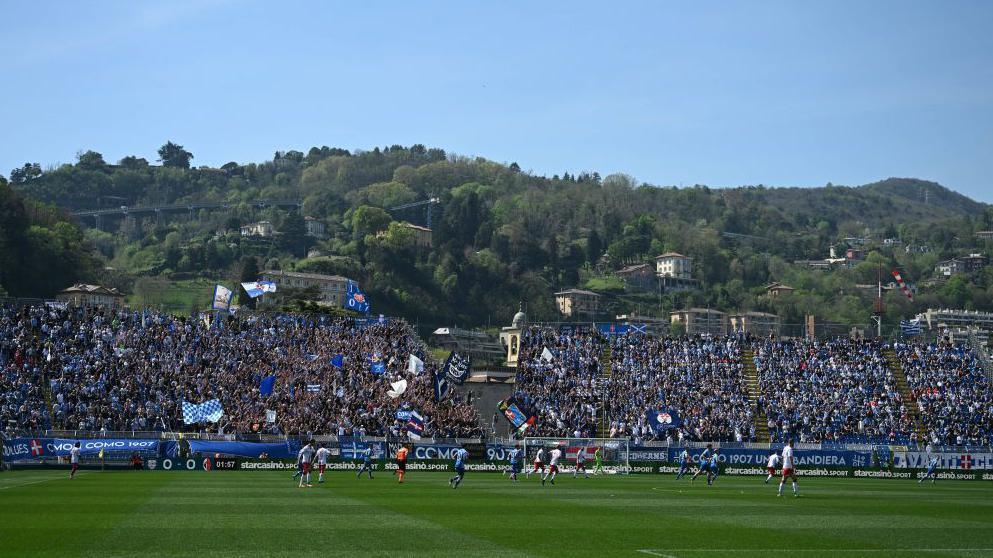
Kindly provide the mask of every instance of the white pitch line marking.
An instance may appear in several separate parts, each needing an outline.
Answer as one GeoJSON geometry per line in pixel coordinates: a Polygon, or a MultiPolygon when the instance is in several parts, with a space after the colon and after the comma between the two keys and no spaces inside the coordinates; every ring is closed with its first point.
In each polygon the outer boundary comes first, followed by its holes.
{"type": "MultiPolygon", "coordinates": [[[[905,548],[839,549],[791,549],[789,553],[820,552],[825,552],[834,554],[843,553],[907,552],[992,552],[993,548],[905,548]]],[[[735,552],[746,553],[774,552],[781,551],[781,549],[724,548],[720,549],[700,548],[692,549],[636,549],[637,552],[665,558],[679,558],[667,552],[690,553],[731,553],[735,552]]]]}
{"type": "MultiPolygon", "coordinates": [[[[70,480],[63,477],[54,477],[45,479],[23,483],[13,485],[5,486],[0,486],[0,490],[4,490],[8,489],[15,488],[37,484],[59,480],[70,480]]],[[[82,473],[78,473],[76,477],[84,475],[82,473]]]]}

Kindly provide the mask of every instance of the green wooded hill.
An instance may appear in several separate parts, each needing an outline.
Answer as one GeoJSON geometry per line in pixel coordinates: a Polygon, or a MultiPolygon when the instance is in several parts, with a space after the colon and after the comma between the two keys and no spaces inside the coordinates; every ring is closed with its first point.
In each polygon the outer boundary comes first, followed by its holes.
{"type": "MultiPolygon", "coordinates": [[[[858,187],[770,188],[762,186],[716,189],[701,186],[678,188],[644,184],[625,174],[602,177],[594,172],[539,177],[515,164],[457,156],[437,148],[393,146],[357,152],[327,147],[277,152],[271,161],[243,164],[232,162],[217,168],[193,167],[194,154],[171,142],[160,148],[156,165],[136,156],[110,164],[94,151],[81,152],[77,162],[45,170],[31,162],[11,172],[12,194],[70,210],[148,206],[195,202],[224,202],[228,208],[159,218],[106,218],[98,231],[88,220],[82,234],[93,254],[117,273],[101,272],[98,278],[134,293],[132,302],[148,301],[166,285],[222,279],[231,282],[262,267],[346,275],[360,281],[370,294],[376,312],[404,315],[423,324],[504,325],[524,300],[533,319],[556,319],[552,293],[567,287],[589,288],[604,293],[603,318],[627,311],[659,316],[682,306],[706,306],[732,310],[773,311],[798,324],[806,312],[842,324],[866,324],[873,294],[857,286],[876,282],[877,271],[898,267],[921,289],[914,304],[894,292],[886,294],[890,322],[931,305],[993,309],[993,277],[989,269],[933,282],[936,261],[989,249],[974,233],[993,228],[993,209],[935,183],[899,177],[858,187]],[[694,275],[704,286],[696,291],[663,294],[626,287],[612,272],[626,265],[647,261],[668,250],[695,257],[694,275]],[[827,257],[830,245],[845,249],[844,238],[865,238],[865,261],[849,269],[813,270],[792,262],[827,257]],[[273,240],[241,236],[240,226],[263,220],[271,221],[279,233],[273,240]],[[400,223],[426,224],[430,206],[433,233],[430,247],[418,246],[414,232],[400,223]],[[251,201],[302,199],[302,210],[251,207],[251,201]],[[774,300],[765,295],[764,286],[776,280],[797,288],[792,296],[774,300]],[[307,237],[304,216],[318,219],[326,225],[325,238],[307,237]],[[390,212],[395,207],[432,198],[439,202],[390,212]],[[900,245],[883,245],[886,238],[900,240],[900,245]]],[[[12,295],[50,295],[57,285],[26,282],[16,270],[0,277],[12,295]]],[[[77,275],[94,277],[93,267],[81,266],[77,275]]]]}

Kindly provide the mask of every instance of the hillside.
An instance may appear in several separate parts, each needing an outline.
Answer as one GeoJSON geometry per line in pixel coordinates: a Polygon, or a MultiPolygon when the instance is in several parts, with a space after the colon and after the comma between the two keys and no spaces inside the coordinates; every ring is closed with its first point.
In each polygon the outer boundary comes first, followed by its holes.
{"type": "MultiPolygon", "coordinates": [[[[558,319],[551,294],[560,289],[582,285],[606,293],[603,316],[630,311],[659,315],[687,304],[738,310],[772,310],[798,322],[807,311],[840,323],[865,324],[865,297],[853,285],[874,282],[878,267],[900,266],[913,282],[929,278],[938,259],[987,249],[974,241],[974,232],[993,226],[993,209],[931,182],[893,178],[860,187],[710,189],[703,186],[682,189],[642,184],[625,175],[536,176],[511,165],[461,157],[419,145],[356,152],[327,147],[277,153],[269,162],[194,168],[193,154],[170,142],[159,151],[161,166],[133,156],[109,165],[98,152],[83,152],[76,163],[45,171],[30,163],[12,173],[12,186],[23,195],[70,209],[128,208],[220,201],[225,207],[165,215],[107,216],[96,230],[94,220],[85,220],[85,238],[105,264],[120,271],[111,280],[135,294],[133,302],[148,302],[145,293],[164,288],[156,277],[187,280],[236,280],[246,265],[348,275],[369,289],[376,312],[401,314],[425,324],[495,325],[505,323],[524,300],[533,318],[558,319]],[[703,283],[700,290],[659,295],[624,288],[612,273],[624,265],[645,261],[668,250],[695,257],[694,277],[703,283]],[[867,237],[867,263],[834,272],[811,271],[790,262],[827,257],[828,247],[847,237],[867,237]],[[770,301],[762,288],[773,281],[790,282],[799,288],[790,301],[770,301]],[[263,220],[272,222],[279,235],[269,240],[240,235],[240,226],[263,220]],[[413,232],[400,223],[428,224],[428,206],[433,232],[429,246],[419,245],[413,232]],[[898,238],[905,244],[928,246],[925,254],[875,246],[884,238],[898,238]],[[260,200],[302,200],[302,211],[249,205],[260,200]],[[306,235],[304,215],[323,223],[327,231],[320,239],[306,235]],[[394,210],[389,209],[433,198],[439,203],[394,210]]],[[[917,304],[993,306],[993,283],[985,272],[923,289],[917,304]]],[[[917,308],[896,298],[890,308],[894,319],[917,308]]],[[[52,294],[49,286],[35,294],[52,294]]]]}

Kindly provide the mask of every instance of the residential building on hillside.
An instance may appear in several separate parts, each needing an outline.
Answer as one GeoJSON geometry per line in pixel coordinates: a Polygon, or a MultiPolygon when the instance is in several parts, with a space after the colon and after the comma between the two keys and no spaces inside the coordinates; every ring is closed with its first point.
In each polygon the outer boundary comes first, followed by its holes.
{"type": "Polygon", "coordinates": [[[125,296],[116,289],[102,286],[89,284],[74,284],[74,285],[61,291],[56,295],[56,299],[62,301],[78,306],[102,306],[110,308],[118,308],[123,307],[125,296]]]}
{"type": "Polygon", "coordinates": [[[733,314],[729,316],[730,328],[732,333],[749,333],[754,336],[758,337],[779,336],[781,328],[781,320],[778,315],[769,313],[752,311],[741,313],[733,314]]]}
{"type": "Polygon", "coordinates": [[[628,288],[647,291],[657,289],[657,282],[655,270],[649,263],[642,263],[624,267],[615,273],[625,284],[628,288]]]}
{"type": "Polygon", "coordinates": [[[965,273],[967,270],[965,262],[957,258],[952,258],[952,259],[940,261],[935,265],[935,273],[941,276],[950,277],[959,274],[965,273]]]}
{"type": "Polygon", "coordinates": [[[987,241],[993,241],[993,231],[977,231],[976,234],[977,239],[987,241]]]}
{"type": "Polygon", "coordinates": [[[656,272],[661,277],[667,277],[681,279],[692,279],[692,270],[693,258],[674,252],[669,252],[655,257],[656,265],[656,272]]]}
{"type": "Polygon", "coordinates": [[[598,313],[599,305],[600,295],[594,292],[580,289],[569,289],[555,293],[555,302],[560,314],[567,318],[584,316],[592,318],[598,313]]]}
{"type": "Polygon", "coordinates": [[[988,259],[985,255],[978,253],[973,253],[959,258],[964,264],[967,272],[975,272],[980,271],[988,265],[988,259]]]}
{"type": "Polygon", "coordinates": [[[714,336],[725,335],[728,329],[727,315],[723,312],[717,310],[702,308],[691,308],[670,312],[670,324],[682,324],[686,335],[710,335],[714,336]]]}
{"type": "Polygon", "coordinates": [[[273,270],[266,270],[261,273],[261,280],[266,281],[271,281],[277,284],[277,298],[285,293],[287,289],[293,290],[316,289],[317,297],[313,302],[329,306],[345,306],[347,286],[351,280],[343,276],[273,270]]]}
{"type": "Polygon", "coordinates": [[[793,287],[778,282],[774,282],[766,286],[766,293],[770,296],[775,297],[792,294],[795,290],[793,287]]]}
{"type": "Polygon", "coordinates": [[[929,309],[925,312],[917,315],[917,318],[927,325],[929,330],[947,330],[960,332],[970,330],[975,331],[978,338],[987,343],[993,329],[993,312],[987,312],[956,309],[929,309]]]}
{"type": "Polygon", "coordinates": [[[241,227],[241,236],[252,236],[268,238],[275,236],[275,230],[273,224],[269,221],[259,221],[261,222],[252,223],[241,227]]]}
{"type": "Polygon", "coordinates": [[[433,233],[432,229],[425,227],[413,224],[407,222],[403,222],[402,225],[410,230],[414,233],[415,243],[418,247],[425,248],[430,248],[432,245],[432,237],[433,233]]]}
{"type": "Polygon", "coordinates": [[[326,227],[325,223],[311,216],[306,216],[304,219],[306,231],[306,235],[312,237],[321,239],[326,237],[326,227]]]}

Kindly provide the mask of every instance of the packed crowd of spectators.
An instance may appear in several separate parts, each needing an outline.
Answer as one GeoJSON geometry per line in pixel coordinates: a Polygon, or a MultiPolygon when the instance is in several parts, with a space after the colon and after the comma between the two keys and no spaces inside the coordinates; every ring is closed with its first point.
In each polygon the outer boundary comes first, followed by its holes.
{"type": "Polygon", "coordinates": [[[159,314],[70,307],[40,306],[0,310],[0,420],[5,429],[136,430],[215,430],[233,432],[366,434],[370,435],[401,434],[406,421],[396,420],[397,409],[415,409],[425,417],[425,435],[441,437],[481,435],[477,414],[471,404],[454,393],[441,402],[434,402],[432,375],[434,368],[409,324],[395,320],[360,327],[351,319],[319,319],[287,315],[259,316],[228,320],[219,326],[206,317],[182,318],[159,314]],[[212,399],[220,400],[224,415],[219,423],[206,425],[183,425],[182,400],[198,403],[212,399]],[[420,354],[426,365],[422,373],[411,373],[406,369],[410,354],[420,354]],[[402,379],[408,382],[407,392],[395,399],[387,395],[391,383],[402,379]],[[264,396],[259,392],[262,378],[276,376],[273,393],[264,396]],[[386,371],[378,375],[371,370],[372,360],[384,362],[386,371]],[[267,423],[267,410],[276,412],[276,422],[267,423]],[[341,354],[342,366],[332,363],[341,354]]]}
{"type": "Polygon", "coordinates": [[[913,422],[906,402],[902,401],[895,378],[886,361],[881,343],[869,340],[841,338],[829,341],[793,340],[768,340],[754,343],[755,359],[762,397],[758,404],[764,409],[772,441],[783,441],[789,438],[804,442],[839,441],[866,441],[883,443],[909,440],[913,429],[913,422]]]}
{"type": "Polygon", "coordinates": [[[753,441],[755,434],[747,386],[742,370],[740,342],[734,337],[709,339],[698,337],[658,338],[638,334],[612,337],[610,392],[607,415],[612,418],[611,435],[644,439],[731,441],[753,441]],[[682,425],[677,429],[669,429],[663,434],[655,434],[646,422],[645,412],[649,409],[667,409],[676,412],[682,425]]]}
{"type": "Polygon", "coordinates": [[[563,437],[595,437],[597,433],[597,409],[601,397],[597,387],[597,380],[600,376],[602,344],[597,333],[561,333],[547,328],[531,327],[522,332],[515,386],[515,397],[536,415],[537,419],[534,427],[526,433],[530,436],[563,437]]]}
{"type": "Polygon", "coordinates": [[[740,346],[737,339],[706,340],[701,338],[655,338],[639,334],[616,336],[605,339],[595,332],[559,332],[551,329],[532,327],[524,332],[519,360],[515,397],[535,413],[538,422],[528,435],[556,437],[593,437],[599,435],[646,440],[655,439],[748,441],[755,438],[747,391],[741,372],[740,346]],[[670,409],[681,419],[681,427],[657,435],[646,421],[647,409],[670,409]],[[611,343],[611,375],[602,375],[601,360],[605,343],[611,343]]]}
{"type": "Polygon", "coordinates": [[[993,438],[993,387],[980,362],[968,347],[946,343],[918,344],[897,343],[894,348],[904,370],[912,395],[918,406],[921,420],[928,437],[927,442],[938,445],[991,445],[993,438]]]}

